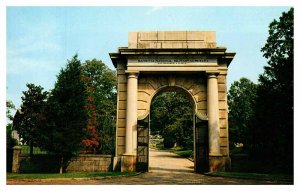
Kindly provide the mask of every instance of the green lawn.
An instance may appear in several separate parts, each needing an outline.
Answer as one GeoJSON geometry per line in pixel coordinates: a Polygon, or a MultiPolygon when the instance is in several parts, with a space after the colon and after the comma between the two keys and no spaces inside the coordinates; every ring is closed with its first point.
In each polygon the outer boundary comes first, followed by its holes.
{"type": "Polygon", "coordinates": [[[251,179],[266,180],[270,180],[277,181],[275,180],[288,181],[293,181],[293,177],[292,175],[282,174],[271,174],[253,173],[233,172],[209,172],[211,173],[206,173],[206,175],[213,176],[217,176],[234,178],[251,179]]]}
{"type": "Polygon", "coordinates": [[[187,158],[191,160],[193,160],[193,150],[186,150],[180,147],[174,147],[170,149],[176,154],[182,157],[187,158]]]}
{"type": "Polygon", "coordinates": [[[84,173],[79,172],[77,173],[69,173],[57,174],[59,173],[40,174],[34,173],[36,174],[25,174],[7,173],[7,179],[38,179],[57,178],[93,178],[102,177],[121,176],[126,176],[135,175],[138,173],[132,172],[94,172],[84,173]]]}
{"type": "MultiPolygon", "coordinates": [[[[30,152],[30,146],[26,145],[20,145],[21,149],[21,154],[29,154],[30,152]]],[[[33,153],[36,154],[47,154],[47,152],[45,151],[39,150],[41,149],[37,147],[33,147],[33,153]]]]}

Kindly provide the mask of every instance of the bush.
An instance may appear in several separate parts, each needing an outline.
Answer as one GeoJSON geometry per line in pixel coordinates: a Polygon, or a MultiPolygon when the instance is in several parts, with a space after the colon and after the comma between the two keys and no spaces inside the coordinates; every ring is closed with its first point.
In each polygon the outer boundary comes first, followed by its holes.
{"type": "Polygon", "coordinates": [[[42,154],[40,155],[34,155],[31,157],[26,157],[25,159],[21,160],[20,167],[20,173],[59,173],[60,163],[59,157],[58,157],[54,155],[48,155],[42,154]]]}

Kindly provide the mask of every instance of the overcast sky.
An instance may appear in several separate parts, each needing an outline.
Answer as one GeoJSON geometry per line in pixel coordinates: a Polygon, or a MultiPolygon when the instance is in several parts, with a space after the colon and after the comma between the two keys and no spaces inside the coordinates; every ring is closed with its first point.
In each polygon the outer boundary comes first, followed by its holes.
{"type": "Polygon", "coordinates": [[[11,100],[18,108],[21,102],[22,91],[26,90],[26,83],[34,83],[43,87],[47,90],[53,88],[58,72],[74,54],[78,53],[82,61],[95,58],[103,61],[109,68],[114,69],[108,54],[112,52],[116,52],[118,47],[127,46],[127,40],[128,32],[135,31],[180,30],[205,30],[217,32],[217,46],[226,46],[228,51],[237,53],[229,68],[228,77],[228,87],[233,81],[246,77],[257,83],[258,75],[263,72],[263,66],[267,64],[260,51],[264,45],[268,36],[268,27],[271,21],[280,17],[283,11],[287,11],[291,7],[50,7],[7,7],[7,49],[6,82],[7,99],[11,100]]]}

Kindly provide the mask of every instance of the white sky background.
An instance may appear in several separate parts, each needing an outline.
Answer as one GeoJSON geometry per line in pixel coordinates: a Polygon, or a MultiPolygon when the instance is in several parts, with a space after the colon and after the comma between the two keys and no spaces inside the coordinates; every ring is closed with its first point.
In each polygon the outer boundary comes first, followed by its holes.
{"type": "MultiPolygon", "coordinates": [[[[77,53],[82,61],[95,58],[100,59],[112,69],[113,67],[108,55],[109,52],[116,52],[118,47],[127,45],[127,32],[132,31],[173,30],[213,30],[217,32],[217,45],[227,47],[229,51],[238,53],[229,67],[228,80],[228,89],[233,81],[246,77],[257,83],[258,74],[263,73],[263,66],[267,63],[260,51],[268,35],[268,25],[274,19],[278,19],[282,12],[289,10],[290,5],[297,6],[294,1],[267,1],[256,3],[252,1],[210,1],[214,7],[204,7],[196,1],[183,2],[165,1],[168,3],[157,1],[151,1],[152,7],[101,7],[95,8],[81,7],[88,5],[105,5],[105,3],[100,4],[96,1],[84,1],[78,0],[70,1],[26,1],[26,5],[64,5],[68,6],[75,5],[80,7],[70,8],[62,7],[58,8],[36,7],[12,7],[6,8],[7,5],[22,5],[23,1],[1,1],[1,53],[1,63],[7,63],[1,65],[1,110],[5,116],[5,100],[10,98],[17,107],[21,104],[22,91],[26,90],[26,83],[34,83],[42,86],[47,90],[53,88],[56,77],[61,67],[65,66],[67,60],[77,53]],[[215,7],[220,5],[245,5],[248,7],[215,7]],[[163,7],[167,5],[190,5],[190,7],[163,7]],[[249,7],[249,5],[263,5],[267,7],[249,7]],[[270,7],[278,4],[282,7],[270,7]]],[[[6,186],[4,190],[40,190],[42,187],[18,187],[6,186]]],[[[1,186],[5,184],[5,159],[1,156],[1,186]]],[[[234,187],[222,187],[222,190],[238,190],[242,188],[246,190],[259,190],[263,187],[234,187]]],[[[265,188],[272,190],[295,190],[296,187],[266,186],[265,188]]],[[[116,5],[147,5],[138,1],[131,3],[119,4],[120,0],[116,5]]],[[[1,131],[0,140],[4,140],[1,145],[5,145],[5,132],[1,131]]],[[[299,21],[297,9],[295,9],[295,27],[299,21]]],[[[209,187],[204,190],[219,190],[220,187],[209,187]]],[[[1,124],[6,124],[6,118],[1,116],[1,124]]],[[[298,78],[295,74],[295,84],[297,89],[298,78]]],[[[97,191],[100,187],[89,187],[97,191]]],[[[79,189],[78,185],[69,189],[79,189]]],[[[55,187],[61,191],[65,187],[55,187]]],[[[295,72],[299,68],[295,64],[295,72]]],[[[299,93],[295,91],[295,99],[299,93]]],[[[199,190],[199,186],[191,188],[199,190]]],[[[111,191],[119,187],[110,188],[111,191]]],[[[175,187],[170,189],[182,189],[175,187]]],[[[297,57],[297,46],[295,50],[297,57]]],[[[300,44],[296,41],[296,46],[300,44]]],[[[6,150],[4,146],[2,151],[6,150]]]]}

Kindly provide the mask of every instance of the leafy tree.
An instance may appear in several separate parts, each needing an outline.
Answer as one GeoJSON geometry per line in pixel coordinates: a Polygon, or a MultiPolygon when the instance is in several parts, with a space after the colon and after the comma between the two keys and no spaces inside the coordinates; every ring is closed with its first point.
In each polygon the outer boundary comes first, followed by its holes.
{"type": "MultiPolygon", "coordinates": [[[[12,123],[10,122],[8,124],[7,122],[6,129],[6,148],[9,149],[13,148],[16,144],[17,146],[17,142],[12,136],[12,123]]],[[[13,120],[13,114],[12,116],[11,110],[15,110],[15,107],[11,100],[6,100],[6,116],[9,121],[11,121],[13,120]]]]}
{"type": "Polygon", "coordinates": [[[258,96],[256,110],[257,128],[254,129],[253,136],[253,145],[256,149],[255,152],[267,160],[277,164],[286,165],[285,169],[293,170],[293,124],[294,118],[293,114],[294,110],[293,101],[294,98],[293,93],[294,80],[293,82],[294,48],[294,9],[292,8],[287,12],[283,12],[282,16],[278,20],[274,20],[269,26],[269,36],[265,45],[261,50],[268,63],[264,68],[264,73],[258,77],[260,84],[258,90],[258,96]]]}
{"type": "Polygon", "coordinates": [[[155,98],[151,106],[151,132],[155,133],[159,131],[159,134],[163,136],[164,140],[164,144],[166,148],[173,147],[176,142],[176,144],[183,147],[187,149],[193,149],[193,122],[192,118],[193,114],[193,105],[184,94],[175,92],[168,92],[160,95],[155,98]]]}
{"type": "Polygon", "coordinates": [[[34,155],[33,154],[33,147],[34,143],[38,140],[39,135],[37,131],[41,126],[41,113],[42,109],[45,105],[48,93],[49,92],[43,91],[43,90],[42,86],[37,86],[33,84],[27,84],[28,91],[23,91],[23,96],[21,97],[22,101],[22,103],[21,107],[16,113],[13,120],[13,127],[15,131],[16,129],[25,144],[26,143],[30,145],[30,156],[34,155]]]}
{"type": "Polygon", "coordinates": [[[12,124],[11,122],[13,119],[12,111],[10,110],[15,110],[15,107],[11,100],[6,100],[6,117],[8,121],[6,127],[6,168],[7,172],[11,172],[12,168],[13,152],[13,150],[12,150],[15,145],[17,145],[17,140],[12,137],[12,124]]]}
{"type": "MultiPolygon", "coordinates": [[[[253,127],[253,122],[255,114],[255,109],[254,109],[257,93],[257,85],[253,83],[253,82],[246,78],[242,78],[238,81],[234,81],[230,88],[228,94],[229,116],[229,122],[230,126],[229,130],[230,138],[230,143],[244,143],[244,148],[248,147],[249,140],[248,139],[251,127],[253,127]]],[[[230,147],[232,148],[235,146],[233,145],[230,147]]]]}
{"type": "Polygon", "coordinates": [[[15,110],[16,109],[15,106],[11,100],[6,100],[6,116],[9,121],[12,121],[13,120],[13,116],[11,112],[11,110],[15,110]]]}
{"type": "Polygon", "coordinates": [[[62,173],[70,157],[78,153],[82,148],[83,130],[86,126],[87,116],[85,107],[86,101],[85,87],[82,80],[81,63],[76,54],[72,59],[68,61],[66,68],[62,69],[57,77],[57,80],[48,100],[46,111],[47,115],[45,116],[47,121],[47,126],[43,127],[46,133],[41,133],[41,147],[46,150],[55,154],[60,158],[60,173],[62,173]]]}
{"type": "Polygon", "coordinates": [[[101,61],[94,59],[92,60],[87,60],[84,64],[82,68],[83,76],[83,80],[85,83],[85,88],[87,95],[87,104],[86,106],[88,114],[88,118],[87,127],[85,132],[85,136],[83,141],[85,146],[85,150],[94,152],[99,152],[103,154],[114,154],[114,145],[115,123],[114,119],[116,114],[116,74],[111,70],[101,61]]]}

